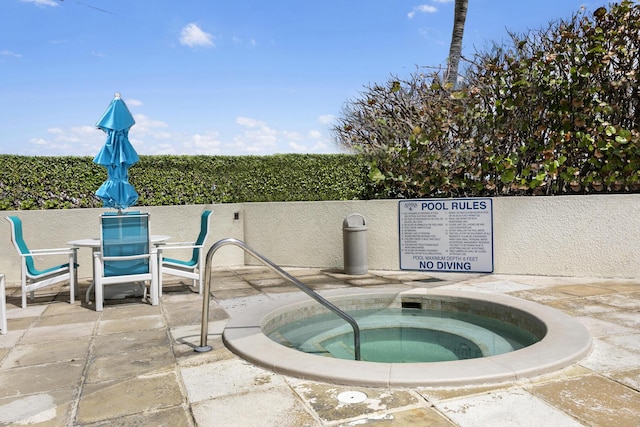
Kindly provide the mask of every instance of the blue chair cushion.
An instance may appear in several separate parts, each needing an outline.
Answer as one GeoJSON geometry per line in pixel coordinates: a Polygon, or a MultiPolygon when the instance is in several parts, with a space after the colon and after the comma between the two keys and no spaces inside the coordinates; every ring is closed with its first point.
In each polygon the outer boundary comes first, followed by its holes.
{"type": "MultiPolygon", "coordinates": [[[[108,257],[113,257],[145,254],[149,254],[148,223],[148,217],[137,215],[133,213],[118,215],[103,215],[102,222],[102,244],[103,256],[108,257]]],[[[119,276],[148,273],[150,269],[149,258],[136,260],[112,260],[104,262],[104,276],[119,276]]]]}
{"type": "Polygon", "coordinates": [[[170,263],[187,267],[192,267],[196,265],[197,261],[194,262],[193,259],[186,261],[177,259],[169,258],[164,258],[163,256],[163,262],[168,263],[170,263]]]}

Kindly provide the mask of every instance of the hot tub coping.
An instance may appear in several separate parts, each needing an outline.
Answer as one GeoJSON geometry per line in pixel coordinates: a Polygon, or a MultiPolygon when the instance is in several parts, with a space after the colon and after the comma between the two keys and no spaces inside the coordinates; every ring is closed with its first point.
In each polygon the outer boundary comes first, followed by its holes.
{"type": "Polygon", "coordinates": [[[304,379],[321,381],[338,384],[377,387],[436,387],[474,385],[515,381],[556,371],[566,367],[586,356],[592,348],[591,336],[581,323],[561,311],[536,303],[505,295],[432,288],[401,289],[396,287],[369,289],[342,289],[320,292],[325,298],[334,301],[357,297],[394,299],[400,297],[460,298],[480,301],[484,304],[493,304],[526,312],[540,320],[548,330],[542,341],[528,347],[512,352],[495,356],[449,362],[415,363],[384,363],[335,359],[304,353],[281,345],[268,338],[262,331],[265,320],[279,313],[317,303],[304,294],[298,294],[256,307],[231,317],[223,332],[223,341],[230,350],[246,360],[275,372],[304,379]]]}

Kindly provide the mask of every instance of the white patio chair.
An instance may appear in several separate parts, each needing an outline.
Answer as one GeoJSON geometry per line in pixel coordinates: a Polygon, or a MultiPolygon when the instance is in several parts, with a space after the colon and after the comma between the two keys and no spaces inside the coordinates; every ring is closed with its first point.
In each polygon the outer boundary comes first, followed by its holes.
{"type": "Polygon", "coordinates": [[[96,311],[103,311],[104,303],[104,287],[113,284],[143,282],[148,282],[150,289],[150,301],[152,305],[158,305],[158,257],[157,252],[150,239],[149,213],[137,214],[101,215],[101,243],[100,250],[94,253],[94,279],[96,311]]]}
{"type": "Polygon", "coordinates": [[[27,307],[27,294],[29,292],[32,300],[35,296],[35,290],[68,280],[70,283],[70,303],[74,304],[77,287],[76,263],[77,255],[77,248],[61,248],[30,250],[23,238],[22,225],[22,221],[16,216],[7,216],[6,218],[11,225],[12,237],[12,241],[21,258],[22,309],[27,307]],[[34,257],[45,257],[48,256],[64,256],[68,257],[68,263],[57,265],[41,270],[35,267],[34,257]]]}
{"type": "Polygon", "coordinates": [[[203,289],[204,267],[204,245],[209,232],[209,218],[213,212],[210,210],[204,210],[201,215],[199,234],[194,242],[179,242],[163,244],[158,248],[161,254],[161,258],[159,280],[159,292],[162,296],[162,273],[166,274],[192,279],[192,287],[198,287],[198,291],[201,295],[203,289]],[[171,251],[177,249],[191,249],[191,258],[187,260],[177,259],[163,256],[167,250],[171,251]]]}

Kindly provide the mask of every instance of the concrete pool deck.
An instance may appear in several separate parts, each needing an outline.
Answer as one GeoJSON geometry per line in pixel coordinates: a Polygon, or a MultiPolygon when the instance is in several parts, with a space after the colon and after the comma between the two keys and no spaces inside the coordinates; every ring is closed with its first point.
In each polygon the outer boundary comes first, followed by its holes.
{"type": "MultiPolygon", "coordinates": [[[[250,364],[226,349],[220,336],[230,317],[268,302],[290,297],[298,289],[262,266],[213,270],[209,331],[210,353],[195,353],[192,348],[199,344],[202,299],[168,276],[160,306],[153,307],[135,300],[106,303],[103,313],[83,303],[68,304],[68,290],[42,289],[26,309],[19,309],[20,291],[15,283],[7,283],[8,335],[0,335],[0,425],[83,426],[247,426],[347,426],[351,425],[446,426],[581,426],[640,425],[640,279],[616,279],[491,275],[430,274],[402,271],[373,271],[361,276],[347,276],[336,271],[296,268],[285,270],[314,289],[398,287],[433,288],[509,295],[559,309],[585,325],[594,339],[591,354],[561,371],[507,383],[454,387],[375,388],[339,385],[284,376],[250,364]]],[[[80,284],[81,296],[88,284],[84,279],[80,284]]]]}

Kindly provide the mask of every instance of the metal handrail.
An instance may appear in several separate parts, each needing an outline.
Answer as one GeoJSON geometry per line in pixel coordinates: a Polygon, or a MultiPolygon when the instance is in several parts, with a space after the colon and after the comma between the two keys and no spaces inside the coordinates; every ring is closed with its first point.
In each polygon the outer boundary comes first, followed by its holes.
{"type": "MultiPolygon", "coordinates": [[[[300,289],[315,300],[350,324],[353,329],[354,333],[355,360],[360,360],[360,329],[355,320],[348,314],[318,294],[310,288],[269,260],[255,251],[240,240],[232,238],[227,238],[218,241],[211,247],[207,253],[205,264],[205,271],[209,272],[209,266],[214,253],[220,248],[227,245],[234,245],[239,247],[257,259],[283,277],[294,283],[300,289]]],[[[205,275],[205,280],[203,294],[202,320],[200,345],[195,348],[195,352],[207,352],[213,349],[207,344],[208,326],[210,294],[210,273],[205,275]]]]}

